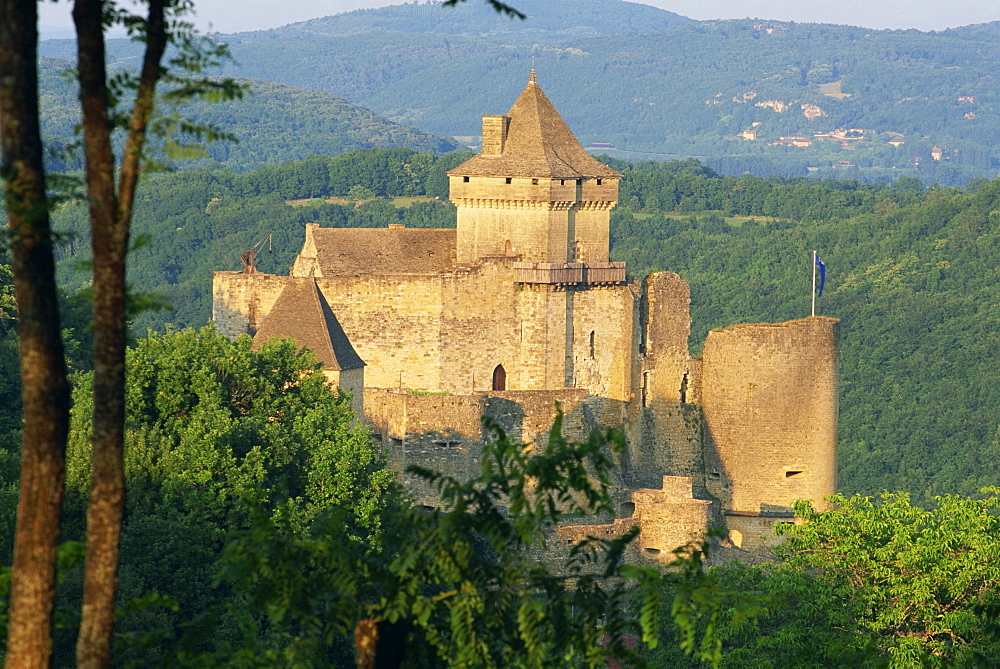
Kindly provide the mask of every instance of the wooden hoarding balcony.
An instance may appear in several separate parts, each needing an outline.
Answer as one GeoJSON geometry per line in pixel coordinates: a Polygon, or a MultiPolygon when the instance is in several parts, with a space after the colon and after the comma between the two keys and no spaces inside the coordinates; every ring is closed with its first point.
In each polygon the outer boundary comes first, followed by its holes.
{"type": "Polygon", "coordinates": [[[536,263],[514,262],[514,279],[515,283],[566,285],[597,285],[620,284],[625,282],[625,262],[612,262],[576,263],[536,263]]]}

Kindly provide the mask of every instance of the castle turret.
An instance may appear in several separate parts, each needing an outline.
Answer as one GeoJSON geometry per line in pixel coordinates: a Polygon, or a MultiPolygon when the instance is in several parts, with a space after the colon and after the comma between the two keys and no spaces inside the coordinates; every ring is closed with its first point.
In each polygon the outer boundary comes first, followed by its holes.
{"type": "Polygon", "coordinates": [[[470,264],[488,256],[518,256],[522,261],[532,263],[607,262],[609,247],[609,211],[617,202],[619,174],[587,154],[535,80],[534,70],[531,80],[505,116],[483,116],[482,152],[450,171],[450,196],[458,209],[457,232],[457,261],[470,264]]]}

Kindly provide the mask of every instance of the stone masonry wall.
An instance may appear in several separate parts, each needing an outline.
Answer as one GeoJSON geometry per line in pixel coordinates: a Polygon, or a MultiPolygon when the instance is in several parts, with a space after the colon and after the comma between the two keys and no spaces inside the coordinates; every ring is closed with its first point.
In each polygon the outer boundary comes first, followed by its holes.
{"type": "Polygon", "coordinates": [[[213,273],[213,321],[218,331],[231,338],[235,338],[242,334],[254,334],[263,322],[284,286],[288,278],[262,273],[247,274],[233,271],[219,271],[213,273]]]}
{"type": "Polygon", "coordinates": [[[819,504],[836,490],[837,389],[836,356],[836,318],[814,317],[778,324],[739,325],[710,332],[704,348],[701,392],[707,432],[706,456],[710,491],[723,498],[727,510],[744,513],[765,513],[787,511],[796,499],[809,499],[819,504]]]}
{"type": "Polygon", "coordinates": [[[576,242],[582,254],[580,259],[588,261],[606,261],[609,247],[609,212],[617,200],[617,179],[603,179],[599,187],[595,180],[557,179],[514,177],[469,177],[469,181],[453,176],[450,180],[450,197],[457,207],[458,263],[476,263],[481,257],[499,255],[518,255],[525,262],[573,262],[573,247],[576,242]],[[510,252],[505,246],[510,240],[510,252]]]}
{"type": "Polygon", "coordinates": [[[708,509],[711,501],[693,498],[691,478],[686,477],[662,476],[660,489],[637,489],[631,495],[634,510],[631,516],[616,519],[609,524],[560,526],[556,530],[557,535],[568,543],[576,543],[588,536],[600,538],[612,538],[620,536],[636,525],[641,529],[639,535],[633,544],[632,557],[634,561],[643,561],[658,564],[666,564],[672,561],[674,549],[705,537],[709,522],[708,509]]]}
{"type": "Polygon", "coordinates": [[[478,266],[435,274],[321,278],[316,281],[358,354],[367,363],[366,382],[369,386],[467,394],[492,391],[494,369],[501,364],[506,372],[506,390],[535,390],[583,387],[600,396],[625,401],[630,396],[632,327],[634,298],[629,286],[569,287],[513,284],[513,258],[493,257],[478,266]]]}
{"type": "Polygon", "coordinates": [[[634,485],[652,487],[658,485],[662,474],[691,477],[696,494],[705,495],[701,413],[696,404],[696,381],[698,365],[688,353],[690,291],[687,285],[678,275],[666,271],[649,275],[645,280],[637,328],[640,336],[638,362],[634,375],[632,393],[634,399],[629,409],[627,427],[629,442],[627,470],[628,478],[634,485]]]}
{"type": "Polygon", "coordinates": [[[317,278],[317,284],[359,356],[366,362],[366,382],[367,386],[389,388],[396,387],[434,391],[441,390],[441,314],[443,307],[440,281],[437,275],[385,275],[377,276],[317,278]]]}

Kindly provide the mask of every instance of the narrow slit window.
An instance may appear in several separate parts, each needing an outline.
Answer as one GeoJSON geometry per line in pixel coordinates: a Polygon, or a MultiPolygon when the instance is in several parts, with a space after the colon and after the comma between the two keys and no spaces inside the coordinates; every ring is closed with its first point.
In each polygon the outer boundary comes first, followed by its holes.
{"type": "Polygon", "coordinates": [[[785,472],[785,478],[791,478],[798,477],[806,473],[804,470],[789,470],[785,472]]]}
{"type": "Polygon", "coordinates": [[[589,335],[589,356],[592,360],[595,356],[595,331],[591,331],[589,335]]]}

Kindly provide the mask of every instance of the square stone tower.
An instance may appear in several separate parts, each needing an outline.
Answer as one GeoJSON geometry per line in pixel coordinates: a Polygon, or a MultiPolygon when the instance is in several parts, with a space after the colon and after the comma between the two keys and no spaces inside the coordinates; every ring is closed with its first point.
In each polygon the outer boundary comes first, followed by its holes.
{"type": "Polygon", "coordinates": [[[450,197],[457,207],[457,262],[474,263],[485,257],[514,256],[527,263],[607,263],[609,248],[609,211],[616,203],[621,175],[588,155],[537,83],[533,69],[529,82],[505,116],[483,115],[482,151],[470,160],[450,171],[450,197]]]}

